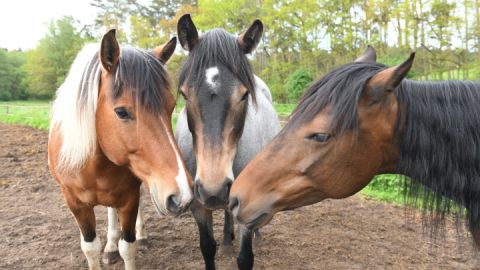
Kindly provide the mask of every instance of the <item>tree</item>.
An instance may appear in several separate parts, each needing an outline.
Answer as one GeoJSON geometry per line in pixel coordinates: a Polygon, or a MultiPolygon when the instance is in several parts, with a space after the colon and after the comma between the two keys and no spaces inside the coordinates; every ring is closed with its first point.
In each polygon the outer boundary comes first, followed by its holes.
{"type": "Polygon", "coordinates": [[[291,76],[290,75],[285,86],[287,92],[290,100],[290,102],[296,102],[298,99],[303,93],[306,88],[313,80],[311,73],[307,70],[303,68],[299,68],[301,69],[297,69],[291,76]]]}
{"type": "Polygon", "coordinates": [[[26,99],[26,90],[25,85],[21,82],[25,79],[25,74],[21,68],[25,61],[25,52],[19,51],[8,51],[4,49],[0,49],[0,100],[26,99]]]}
{"type": "Polygon", "coordinates": [[[50,22],[48,33],[39,42],[35,49],[29,52],[25,66],[25,70],[28,76],[26,82],[28,86],[28,92],[32,97],[41,98],[51,98],[54,94],[57,88],[63,83],[71,64],[79,51],[88,38],[83,36],[81,32],[75,27],[76,21],[71,17],[67,16],[55,21],[50,22]]]}

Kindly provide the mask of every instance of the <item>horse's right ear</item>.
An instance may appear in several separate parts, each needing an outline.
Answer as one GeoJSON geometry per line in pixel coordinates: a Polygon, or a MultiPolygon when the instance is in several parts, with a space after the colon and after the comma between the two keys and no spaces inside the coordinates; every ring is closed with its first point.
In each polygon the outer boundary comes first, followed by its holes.
{"type": "Polygon", "coordinates": [[[181,45],[185,50],[190,51],[195,47],[199,40],[198,33],[198,32],[191,18],[190,14],[184,14],[179,20],[177,24],[177,30],[178,38],[180,42],[181,45]]]}
{"type": "Polygon", "coordinates": [[[368,46],[364,53],[357,58],[354,62],[363,62],[372,63],[376,63],[376,57],[377,59],[376,52],[376,51],[372,46],[368,45],[368,46]]]}
{"type": "Polygon", "coordinates": [[[101,43],[100,53],[100,57],[101,63],[105,70],[109,72],[113,72],[117,66],[119,61],[120,53],[120,47],[116,38],[116,29],[112,29],[106,33],[103,37],[101,43]]]}
{"type": "Polygon", "coordinates": [[[413,52],[407,60],[401,64],[381,71],[375,75],[368,81],[367,88],[367,93],[372,96],[377,100],[381,98],[380,97],[393,92],[400,84],[403,79],[405,78],[412,66],[414,61],[415,53],[413,52]]]}

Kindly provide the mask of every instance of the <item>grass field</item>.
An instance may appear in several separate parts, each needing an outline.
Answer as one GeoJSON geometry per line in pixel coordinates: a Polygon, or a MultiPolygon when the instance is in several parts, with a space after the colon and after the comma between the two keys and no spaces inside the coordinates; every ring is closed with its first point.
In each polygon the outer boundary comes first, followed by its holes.
{"type": "Polygon", "coordinates": [[[44,129],[44,130],[48,129],[49,123],[49,117],[50,109],[51,105],[49,101],[13,101],[11,102],[0,102],[0,122],[11,124],[17,124],[31,126],[35,128],[44,129]]]}
{"type": "MultiPolygon", "coordinates": [[[[49,126],[49,117],[51,102],[49,101],[22,101],[0,102],[0,122],[11,124],[17,124],[31,126],[40,129],[47,130],[49,126]]],[[[401,181],[397,175],[379,175],[366,187],[362,190],[362,194],[379,200],[401,204],[403,203],[403,196],[401,193],[401,181]]],[[[275,108],[281,119],[286,119],[296,106],[295,104],[275,104],[275,108]]],[[[180,108],[175,110],[172,122],[175,126],[178,113],[181,109],[180,108]]],[[[183,104],[179,104],[179,107],[183,107],[183,104]]]]}

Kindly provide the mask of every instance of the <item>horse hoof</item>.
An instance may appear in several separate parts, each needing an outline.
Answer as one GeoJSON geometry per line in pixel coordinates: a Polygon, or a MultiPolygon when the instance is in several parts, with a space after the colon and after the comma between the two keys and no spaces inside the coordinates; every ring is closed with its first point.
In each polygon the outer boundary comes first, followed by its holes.
{"type": "Polygon", "coordinates": [[[137,241],[138,245],[138,249],[141,250],[145,250],[149,248],[149,243],[147,238],[143,239],[138,239],[137,241]]]}
{"type": "Polygon", "coordinates": [[[228,257],[234,257],[235,255],[233,248],[233,245],[228,245],[224,244],[220,245],[219,253],[221,254],[228,257]]]}
{"type": "Polygon", "coordinates": [[[104,251],[102,260],[105,265],[110,265],[114,264],[119,261],[121,260],[121,258],[119,252],[120,251],[114,251],[112,252],[105,252],[104,251]]]}

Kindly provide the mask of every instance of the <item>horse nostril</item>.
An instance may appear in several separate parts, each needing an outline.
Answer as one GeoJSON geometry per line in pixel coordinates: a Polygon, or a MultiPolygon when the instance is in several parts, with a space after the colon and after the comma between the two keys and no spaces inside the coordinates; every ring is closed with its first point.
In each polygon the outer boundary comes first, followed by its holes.
{"type": "Polygon", "coordinates": [[[230,209],[231,213],[236,214],[235,211],[237,210],[238,212],[239,201],[237,197],[233,197],[232,199],[231,197],[228,207],[230,209]]]}
{"type": "Polygon", "coordinates": [[[179,197],[174,195],[170,195],[167,199],[166,209],[170,211],[170,212],[175,213],[179,212],[180,209],[179,204],[180,206],[180,201],[179,197]]]}

